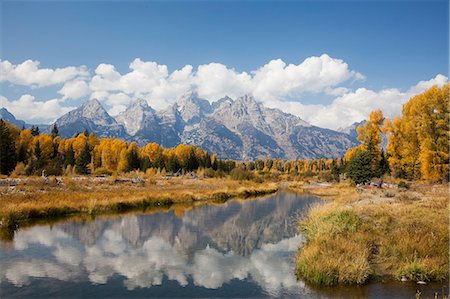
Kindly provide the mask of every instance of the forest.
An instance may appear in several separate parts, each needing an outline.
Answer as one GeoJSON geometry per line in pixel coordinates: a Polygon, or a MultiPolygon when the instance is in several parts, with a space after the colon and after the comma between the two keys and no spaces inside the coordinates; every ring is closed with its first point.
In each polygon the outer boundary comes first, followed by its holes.
{"type": "Polygon", "coordinates": [[[392,119],[385,118],[381,110],[373,111],[365,125],[357,128],[359,145],[348,150],[344,157],[337,159],[298,160],[290,161],[267,158],[254,161],[237,161],[220,159],[214,154],[195,146],[181,144],[174,148],[164,148],[154,142],[141,147],[134,143],[112,138],[100,138],[86,131],[66,140],[58,136],[58,128],[54,125],[50,134],[40,134],[39,128],[21,129],[0,119],[0,173],[13,176],[28,175],[41,175],[44,169],[47,175],[65,175],[76,174],[111,175],[133,171],[165,173],[184,173],[201,169],[206,177],[218,177],[229,174],[238,179],[251,179],[274,178],[281,174],[301,178],[315,176],[327,181],[339,181],[343,174],[355,183],[366,183],[374,177],[381,177],[386,174],[399,178],[410,180],[422,179],[437,182],[447,182],[449,167],[449,83],[441,88],[435,86],[409,100],[403,107],[402,115],[392,119]],[[386,149],[382,148],[382,134],[386,134],[387,142],[386,149]]]}

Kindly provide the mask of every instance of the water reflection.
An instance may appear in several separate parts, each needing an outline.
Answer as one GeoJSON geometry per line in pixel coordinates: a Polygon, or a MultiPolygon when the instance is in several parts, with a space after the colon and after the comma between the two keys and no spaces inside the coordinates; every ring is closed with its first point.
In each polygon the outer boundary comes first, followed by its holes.
{"type": "MultiPolygon", "coordinates": [[[[305,286],[295,280],[292,258],[303,239],[297,232],[296,224],[299,215],[307,211],[307,206],[314,202],[314,198],[298,196],[292,193],[280,193],[264,199],[231,202],[221,205],[208,205],[181,212],[170,211],[151,214],[132,214],[110,218],[99,218],[92,222],[70,221],[52,226],[36,226],[16,233],[11,246],[1,245],[1,266],[2,291],[6,298],[13,296],[19,287],[23,291],[28,290],[32,294],[64,296],[65,283],[75,284],[84,289],[101,285],[114,284],[120,277],[123,291],[144,290],[151,291],[153,286],[165,287],[171,281],[176,283],[166,288],[166,297],[177,288],[196,287],[219,290],[225,286],[238,282],[246,284],[240,288],[249,289],[254,296],[264,295],[297,294],[306,292],[305,286]],[[50,288],[47,280],[52,281],[50,288]]],[[[103,296],[91,291],[93,297],[103,296]]],[[[149,292],[144,296],[152,296],[149,292]]]]}

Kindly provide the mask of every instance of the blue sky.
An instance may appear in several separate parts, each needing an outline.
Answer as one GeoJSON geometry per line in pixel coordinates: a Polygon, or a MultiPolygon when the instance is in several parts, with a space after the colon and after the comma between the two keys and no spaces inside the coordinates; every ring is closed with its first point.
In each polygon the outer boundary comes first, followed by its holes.
{"type": "MultiPolygon", "coordinates": [[[[331,57],[345,62],[349,69],[363,75],[365,80],[351,78],[332,87],[341,86],[354,91],[361,87],[378,92],[383,89],[394,88],[405,91],[422,80],[429,80],[440,74],[448,76],[448,21],[449,12],[448,1],[414,1],[382,2],[360,1],[333,2],[291,1],[194,1],[124,1],[118,2],[99,1],[49,2],[39,1],[1,1],[1,58],[16,66],[28,59],[40,62],[39,68],[59,68],[85,65],[92,75],[99,64],[104,63],[114,65],[117,72],[124,74],[130,71],[129,64],[136,58],[146,61],[153,61],[168,67],[169,73],[191,64],[195,70],[198,66],[216,62],[224,65],[238,73],[255,71],[272,60],[281,59],[287,64],[300,64],[309,57],[318,57],[325,53],[331,57]]],[[[3,80],[1,94],[11,101],[25,94],[33,95],[39,101],[61,97],[57,92],[63,83],[38,88],[3,80]]],[[[324,92],[311,92],[304,94],[290,93],[290,102],[297,96],[304,105],[329,105],[336,97],[324,92]]],[[[76,105],[78,99],[69,99],[60,105],[76,105]]]]}

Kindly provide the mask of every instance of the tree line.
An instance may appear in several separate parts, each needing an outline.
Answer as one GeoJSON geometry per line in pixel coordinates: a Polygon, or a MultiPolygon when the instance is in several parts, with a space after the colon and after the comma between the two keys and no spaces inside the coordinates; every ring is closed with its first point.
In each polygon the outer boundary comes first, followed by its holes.
{"type": "Polygon", "coordinates": [[[387,173],[395,177],[410,180],[422,179],[437,182],[449,182],[449,153],[450,121],[449,117],[450,83],[440,87],[434,86],[422,93],[413,97],[403,105],[402,115],[392,119],[386,119],[380,109],[371,113],[369,119],[365,125],[357,128],[358,140],[362,143],[356,147],[349,149],[345,155],[346,173],[355,183],[364,183],[375,177],[379,177],[387,173]],[[387,142],[386,152],[381,149],[381,133],[386,134],[387,142]]]}
{"type": "Polygon", "coordinates": [[[94,134],[90,134],[86,131],[72,138],[64,139],[59,136],[57,125],[53,126],[51,135],[41,134],[35,129],[21,129],[0,119],[0,173],[9,175],[14,170],[17,174],[40,175],[44,169],[48,175],[61,175],[66,173],[87,174],[103,174],[122,173],[137,170],[145,172],[148,168],[152,168],[171,173],[192,171],[201,168],[209,168],[215,171],[229,172],[235,165],[235,161],[219,159],[215,154],[210,156],[209,152],[195,146],[181,144],[174,148],[165,148],[153,142],[140,148],[135,142],[128,143],[122,140],[111,138],[99,138],[94,134]]]}
{"type": "Polygon", "coordinates": [[[45,169],[47,174],[60,175],[67,173],[88,174],[103,174],[122,173],[137,170],[144,172],[151,168],[163,172],[173,173],[205,169],[221,173],[230,173],[234,177],[240,179],[251,179],[255,173],[277,176],[281,174],[304,177],[319,175],[321,179],[338,181],[343,174],[356,183],[364,183],[375,177],[380,177],[386,174],[405,179],[423,179],[437,181],[448,181],[449,150],[449,83],[441,88],[435,86],[409,100],[403,107],[402,115],[391,120],[384,117],[381,110],[373,111],[365,125],[357,128],[359,145],[348,150],[344,157],[336,159],[294,160],[279,160],[269,158],[243,162],[219,159],[216,154],[212,155],[207,151],[195,146],[181,144],[173,148],[164,148],[154,142],[141,147],[134,143],[112,138],[100,138],[86,131],[72,138],[64,139],[59,136],[58,129],[54,124],[50,135],[40,133],[39,128],[21,129],[0,119],[0,173],[9,175],[13,171],[17,174],[40,174],[45,169]],[[381,134],[386,134],[388,143],[385,151],[381,146],[382,140],[381,134]]]}

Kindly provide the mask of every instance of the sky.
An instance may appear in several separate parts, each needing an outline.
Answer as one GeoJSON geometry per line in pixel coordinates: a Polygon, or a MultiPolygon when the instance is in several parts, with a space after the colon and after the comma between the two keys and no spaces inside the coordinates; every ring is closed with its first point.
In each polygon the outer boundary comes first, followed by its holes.
{"type": "Polygon", "coordinates": [[[89,99],[97,97],[112,115],[118,114],[137,98],[145,98],[154,109],[163,109],[190,91],[195,91],[201,97],[214,101],[226,95],[235,98],[249,93],[265,105],[295,114],[315,125],[336,129],[367,118],[372,110],[379,108],[390,118],[400,114],[402,105],[412,96],[435,84],[440,85],[448,83],[449,1],[226,1],[4,1],[0,3],[1,22],[0,61],[0,106],[5,107],[18,118],[34,123],[49,123],[89,99]]]}

